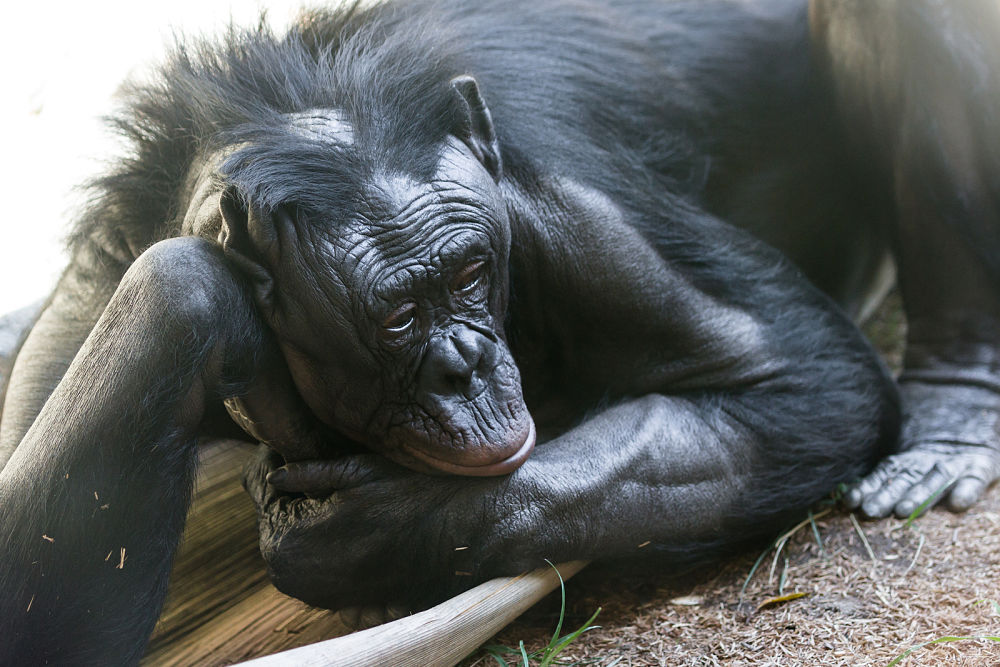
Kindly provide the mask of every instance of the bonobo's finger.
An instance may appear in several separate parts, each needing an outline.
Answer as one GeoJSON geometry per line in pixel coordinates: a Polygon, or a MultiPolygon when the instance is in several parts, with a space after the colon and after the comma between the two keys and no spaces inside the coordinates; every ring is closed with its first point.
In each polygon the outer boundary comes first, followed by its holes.
{"type": "Polygon", "coordinates": [[[886,478],[882,488],[866,498],[861,505],[862,512],[869,518],[882,518],[888,515],[910,489],[923,478],[923,470],[904,469],[897,463],[894,467],[886,478]]]}
{"type": "Polygon", "coordinates": [[[244,472],[244,486],[255,503],[258,513],[258,522],[262,543],[278,539],[274,535],[283,535],[297,526],[307,525],[312,522],[323,519],[329,515],[329,506],[323,501],[286,494],[267,481],[268,475],[275,471],[282,462],[281,458],[265,445],[261,445],[257,454],[247,465],[244,472]]]}
{"type": "Polygon", "coordinates": [[[243,483],[245,489],[259,506],[265,506],[273,502],[277,495],[277,490],[267,482],[268,475],[282,464],[281,457],[265,445],[261,445],[255,454],[247,463],[244,470],[243,483]]]}
{"type": "Polygon", "coordinates": [[[327,460],[319,460],[289,463],[270,472],[267,477],[267,481],[276,488],[286,492],[301,493],[311,496],[329,495],[335,491],[351,488],[385,477],[390,464],[379,457],[372,455],[360,455],[327,460]]]}
{"type": "Polygon", "coordinates": [[[871,495],[881,488],[885,482],[890,472],[889,461],[883,461],[866,477],[848,491],[843,500],[845,506],[849,509],[854,510],[861,506],[862,502],[871,495]]]}
{"type": "MultiPolygon", "coordinates": [[[[955,475],[951,472],[936,464],[922,480],[913,486],[895,506],[894,513],[899,518],[907,518],[933,495],[939,494],[934,504],[944,497],[944,490],[955,482],[955,475]]],[[[934,505],[930,503],[921,513],[925,512],[934,505]]]]}
{"type": "Polygon", "coordinates": [[[951,511],[962,512],[970,508],[981,496],[989,484],[988,481],[976,477],[968,476],[958,480],[947,498],[947,506],[951,511]]]}
{"type": "Polygon", "coordinates": [[[345,625],[354,632],[399,619],[411,613],[406,607],[393,605],[381,606],[349,607],[340,609],[339,614],[345,625]]]}
{"type": "Polygon", "coordinates": [[[864,496],[859,487],[855,485],[848,490],[842,498],[842,502],[845,508],[849,510],[854,510],[858,508],[863,500],[864,496]]]}

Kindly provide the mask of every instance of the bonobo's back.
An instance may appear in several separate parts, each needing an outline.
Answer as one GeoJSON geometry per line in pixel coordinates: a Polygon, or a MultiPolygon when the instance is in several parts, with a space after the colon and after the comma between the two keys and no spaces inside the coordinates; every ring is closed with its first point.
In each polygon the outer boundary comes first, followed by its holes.
{"type": "MultiPolygon", "coordinates": [[[[353,6],[304,14],[283,38],[274,36],[264,25],[250,30],[230,29],[220,41],[188,41],[177,45],[150,84],[129,84],[124,91],[125,105],[112,124],[129,141],[130,153],[111,173],[94,181],[94,207],[76,224],[75,243],[92,239],[135,254],[153,240],[178,233],[190,195],[191,178],[207,155],[228,144],[248,141],[286,123],[285,113],[321,108],[337,108],[369,147],[372,160],[419,176],[433,167],[440,142],[453,126],[448,81],[458,74],[474,74],[492,112],[508,176],[530,182],[537,166],[600,187],[623,182],[632,187],[683,192],[700,189],[704,176],[703,128],[712,107],[713,90],[696,90],[691,83],[705,67],[732,71],[733,80],[739,80],[738,54],[712,44],[698,49],[700,28],[751,18],[741,3],[719,1],[718,12],[705,12],[703,1],[587,3],[567,0],[518,0],[486,4],[471,0],[401,0],[364,8],[353,6]],[[687,61],[671,63],[672,46],[684,44],[687,61]]],[[[801,0],[781,0],[777,5],[801,5],[801,0]]],[[[768,20],[759,20],[763,35],[768,20]]]]}

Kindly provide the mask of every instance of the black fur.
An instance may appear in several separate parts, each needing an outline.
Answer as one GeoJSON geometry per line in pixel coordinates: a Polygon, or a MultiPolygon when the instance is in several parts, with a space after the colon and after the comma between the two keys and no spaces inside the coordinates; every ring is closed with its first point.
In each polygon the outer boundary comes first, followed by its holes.
{"type": "MultiPolygon", "coordinates": [[[[856,127],[877,132],[899,109],[858,120],[856,82],[836,60],[839,44],[810,36],[806,2],[517,0],[502,3],[412,0],[308,13],[285,35],[231,28],[222,40],[179,42],[150,83],[129,85],[113,125],[129,146],[112,171],[91,183],[92,203],[71,232],[72,263],[28,341],[5,408],[0,454],[16,451],[0,477],[8,559],[0,565],[0,661],[135,662],[160,608],[170,559],[186,513],[196,437],[207,432],[205,414],[224,402],[251,437],[272,445],[248,470],[246,485],[259,509],[262,551],[279,588],[317,605],[428,604],[480,580],[561,559],[634,557],[641,542],[668,567],[771,535],[841,482],[853,482],[896,449],[901,417],[897,386],[849,317],[870,297],[877,267],[894,242],[904,270],[920,239],[995,238],[990,225],[908,227],[894,218],[904,196],[892,188],[893,149],[859,155],[856,127]],[[428,477],[411,459],[352,455],[362,443],[378,450],[407,419],[452,438],[453,466],[496,443],[476,442],[468,425],[489,429],[518,411],[522,395],[506,394],[448,436],[449,406],[483,402],[472,381],[510,391],[517,374],[495,379],[508,345],[521,375],[524,401],[541,435],[538,450],[508,477],[428,477]],[[335,115],[352,139],[317,140],[290,120],[304,114],[335,115]],[[127,581],[93,554],[126,541],[132,554],[127,581]],[[75,504],[95,486],[112,498],[98,525],[75,504]],[[56,534],[58,550],[37,542],[38,525],[56,534]],[[383,439],[367,440],[375,414],[387,424],[383,439]],[[457,239],[452,259],[435,244],[440,237],[457,239]],[[391,272],[406,262],[418,268],[402,278],[391,272]],[[88,581],[39,574],[70,570],[88,581]],[[82,386],[101,399],[75,402],[82,386]]],[[[938,363],[939,344],[909,363],[915,373],[933,374],[970,411],[982,404],[967,392],[965,374],[996,375],[974,363],[996,347],[965,333],[954,363],[938,363]]],[[[995,331],[996,290],[974,287],[974,306],[948,312],[943,300],[909,298],[907,306],[936,324],[939,313],[959,331],[995,331]]],[[[907,472],[945,467],[967,453],[956,448],[930,459],[918,449],[907,472]]],[[[937,446],[944,421],[910,415],[907,430],[937,446]]],[[[865,512],[882,515],[893,507],[874,490],[865,512]]],[[[876,64],[867,66],[877,94],[891,96],[876,64]]],[[[982,258],[960,276],[970,283],[993,264],[982,258]]],[[[979,256],[948,247],[952,264],[979,256]]],[[[913,40],[935,41],[929,30],[915,30],[913,40]]],[[[817,34],[827,2],[815,3],[817,34]]]]}

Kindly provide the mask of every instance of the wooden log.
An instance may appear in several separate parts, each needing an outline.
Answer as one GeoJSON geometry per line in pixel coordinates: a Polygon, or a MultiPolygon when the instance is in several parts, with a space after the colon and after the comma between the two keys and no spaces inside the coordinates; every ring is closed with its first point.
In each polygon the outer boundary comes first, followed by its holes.
{"type": "MultiPolygon", "coordinates": [[[[398,620],[345,636],[286,651],[243,663],[246,667],[318,667],[322,666],[353,667],[381,667],[385,665],[400,667],[449,667],[457,663],[559,585],[559,577],[550,566],[514,577],[496,578],[425,611],[398,620]]],[[[586,566],[587,561],[573,561],[556,566],[564,581],[586,566]]]]}

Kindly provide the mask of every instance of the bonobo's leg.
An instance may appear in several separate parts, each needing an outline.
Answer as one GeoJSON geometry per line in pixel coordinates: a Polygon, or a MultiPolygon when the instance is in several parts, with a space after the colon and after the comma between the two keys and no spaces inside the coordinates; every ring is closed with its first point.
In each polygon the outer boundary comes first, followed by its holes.
{"type": "MultiPolygon", "coordinates": [[[[17,352],[31,328],[36,322],[41,311],[44,306],[44,302],[39,302],[4,315],[0,315],[0,421],[2,421],[4,399],[11,369],[17,352]]],[[[0,455],[0,469],[9,456],[0,455]]]]}
{"type": "Polygon", "coordinates": [[[0,469],[6,463],[58,383],[105,308],[127,267],[123,262],[92,244],[86,244],[76,250],[69,268],[61,278],[52,295],[45,305],[17,353],[3,396],[4,403],[0,412],[0,469]]]}
{"type": "Polygon", "coordinates": [[[170,563],[182,528],[190,494],[197,430],[206,401],[225,389],[223,383],[240,375],[252,362],[261,331],[241,287],[223,263],[220,251],[204,241],[188,238],[160,242],[145,252],[128,270],[99,320],[0,475],[0,662],[7,664],[129,664],[137,661],[162,605],[170,563]]]}
{"type": "Polygon", "coordinates": [[[1000,90],[1000,5],[990,1],[950,3],[931,0],[823,1],[813,3],[813,28],[827,55],[847,127],[858,139],[865,163],[879,163],[896,197],[898,219],[894,233],[899,282],[909,325],[904,369],[900,379],[905,416],[900,453],[888,458],[847,496],[847,501],[871,516],[908,515],[939,490],[948,489],[941,497],[952,510],[966,510],[1000,474],[1000,118],[997,100],[1000,90]]]}

